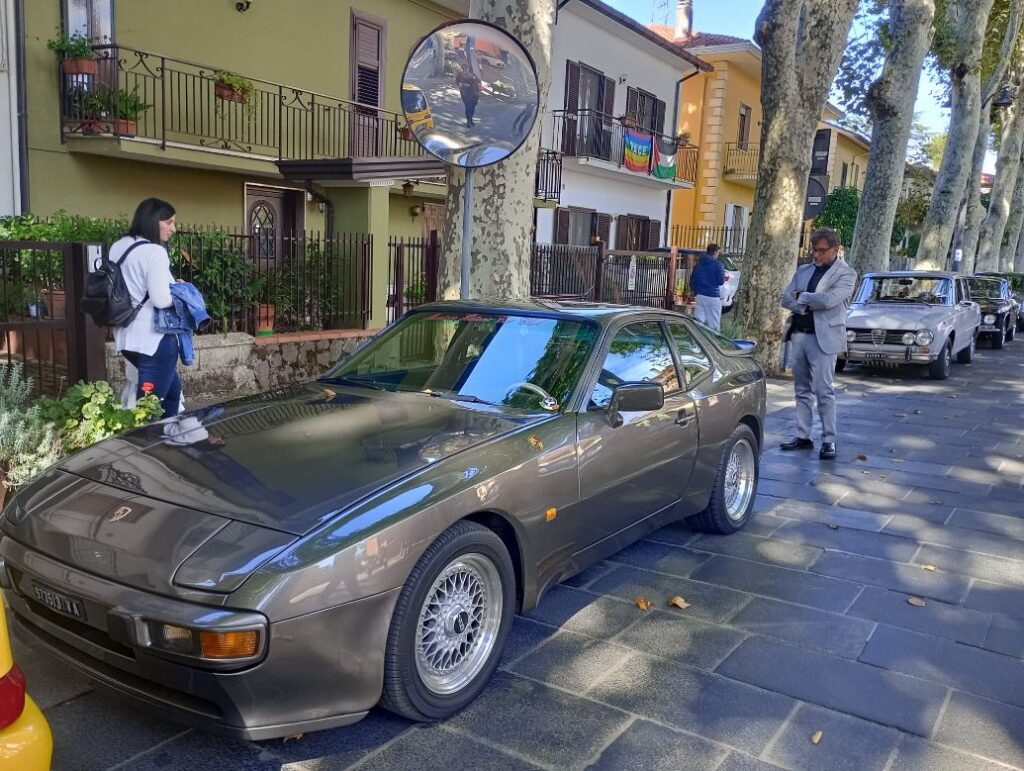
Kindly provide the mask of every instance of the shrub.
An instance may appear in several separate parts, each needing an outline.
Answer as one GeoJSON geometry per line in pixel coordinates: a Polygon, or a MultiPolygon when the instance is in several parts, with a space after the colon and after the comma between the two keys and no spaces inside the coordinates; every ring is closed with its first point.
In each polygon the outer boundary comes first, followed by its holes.
{"type": "Polygon", "coordinates": [[[105,380],[89,383],[80,382],[69,388],[65,395],[56,399],[44,398],[38,403],[42,416],[56,427],[63,450],[68,453],[87,447],[101,440],[147,423],[162,415],[163,409],[156,395],[149,395],[137,401],[136,407],[129,409],[122,408],[120,398],[105,380]]]}
{"type": "Polygon", "coordinates": [[[45,419],[39,406],[29,404],[32,391],[32,379],[24,377],[21,363],[0,364],[0,501],[2,501],[5,491],[20,486],[37,474],[57,462],[60,456],[61,445],[54,427],[45,419]]]}
{"type": "Polygon", "coordinates": [[[56,38],[47,41],[47,47],[60,57],[73,58],[92,58],[93,54],[92,43],[88,37],[77,33],[69,36],[61,30],[56,38]]]}

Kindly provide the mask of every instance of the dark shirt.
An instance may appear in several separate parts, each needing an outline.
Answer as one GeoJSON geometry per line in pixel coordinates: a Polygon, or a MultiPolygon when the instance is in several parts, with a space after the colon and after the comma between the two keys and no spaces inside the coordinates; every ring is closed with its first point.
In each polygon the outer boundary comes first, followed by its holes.
{"type": "MultiPolygon", "coordinates": [[[[806,313],[793,315],[792,331],[811,333],[815,331],[813,311],[809,310],[806,313]]],[[[835,263],[829,263],[825,265],[816,266],[808,283],[807,292],[815,292],[820,280],[831,267],[835,263]]]]}
{"type": "Polygon", "coordinates": [[[725,268],[717,258],[705,253],[699,260],[693,269],[691,276],[691,286],[695,294],[711,297],[720,297],[720,286],[725,283],[725,268]]]}

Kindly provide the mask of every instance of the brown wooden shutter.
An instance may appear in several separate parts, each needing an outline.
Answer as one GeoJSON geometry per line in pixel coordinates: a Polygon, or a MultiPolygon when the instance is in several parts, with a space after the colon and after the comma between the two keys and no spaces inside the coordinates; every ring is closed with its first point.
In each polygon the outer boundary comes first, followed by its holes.
{"type": "Polygon", "coordinates": [[[612,219],[611,215],[602,213],[598,213],[595,217],[596,223],[595,229],[597,238],[606,248],[610,246],[610,231],[612,219]]]}
{"type": "Polygon", "coordinates": [[[616,222],[616,231],[615,248],[619,250],[629,249],[629,238],[631,226],[631,217],[628,215],[618,215],[616,222]]]}
{"type": "Polygon", "coordinates": [[[569,240],[570,222],[570,211],[566,208],[557,208],[555,211],[555,230],[553,242],[557,244],[568,244],[569,240]]]}
{"type": "Polygon", "coordinates": [[[614,116],[615,102],[615,95],[616,81],[612,78],[606,77],[604,80],[602,111],[605,115],[614,116]]]}
{"type": "Polygon", "coordinates": [[[653,129],[656,133],[665,134],[665,121],[666,103],[662,100],[656,100],[654,111],[653,129]]]}
{"type": "Polygon", "coordinates": [[[657,220],[650,220],[647,244],[648,249],[660,248],[661,228],[661,222],[657,220]]]}
{"type": "Polygon", "coordinates": [[[382,29],[358,19],[353,20],[353,63],[354,67],[353,96],[358,103],[374,106],[381,106],[381,91],[380,74],[382,49],[382,29]]]}
{"type": "Polygon", "coordinates": [[[628,115],[632,115],[638,118],[639,96],[637,89],[630,87],[627,90],[627,100],[625,113],[628,115]]]}
{"type": "Polygon", "coordinates": [[[579,63],[567,60],[566,65],[565,101],[565,111],[576,112],[579,108],[580,74],[580,67],[579,63]]]}

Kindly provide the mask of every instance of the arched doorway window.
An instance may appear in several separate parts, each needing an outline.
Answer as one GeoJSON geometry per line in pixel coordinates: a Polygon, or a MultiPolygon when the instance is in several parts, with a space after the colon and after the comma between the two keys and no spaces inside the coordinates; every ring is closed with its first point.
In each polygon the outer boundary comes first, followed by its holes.
{"type": "Polygon", "coordinates": [[[262,200],[255,202],[250,211],[249,232],[254,240],[256,256],[261,259],[272,260],[276,258],[277,230],[276,215],[274,209],[268,202],[262,200]]]}

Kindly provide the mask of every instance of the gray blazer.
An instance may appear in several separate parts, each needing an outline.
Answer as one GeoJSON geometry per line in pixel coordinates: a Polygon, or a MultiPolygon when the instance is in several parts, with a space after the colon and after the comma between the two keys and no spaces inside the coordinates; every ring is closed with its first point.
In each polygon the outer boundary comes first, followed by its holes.
{"type": "MultiPolygon", "coordinates": [[[[814,311],[815,333],[818,344],[825,353],[835,355],[847,350],[846,329],[845,325],[847,312],[856,284],[857,274],[844,260],[837,258],[830,269],[821,277],[815,292],[807,292],[808,283],[814,271],[813,262],[798,267],[780,299],[781,306],[797,314],[803,314],[809,311],[814,311]]],[[[792,319],[791,315],[785,328],[784,339],[788,339],[792,319]]]]}

